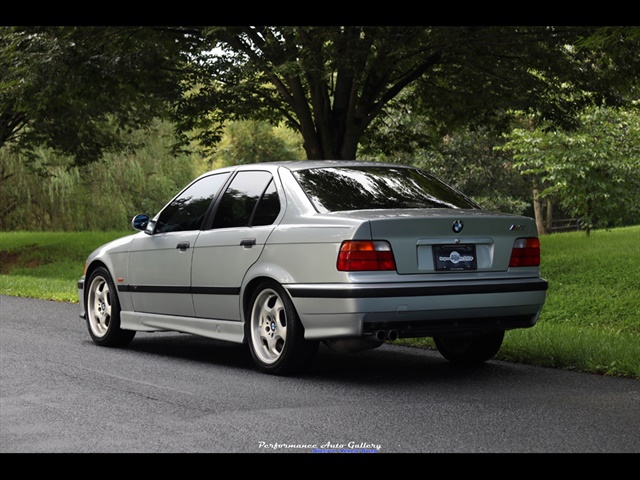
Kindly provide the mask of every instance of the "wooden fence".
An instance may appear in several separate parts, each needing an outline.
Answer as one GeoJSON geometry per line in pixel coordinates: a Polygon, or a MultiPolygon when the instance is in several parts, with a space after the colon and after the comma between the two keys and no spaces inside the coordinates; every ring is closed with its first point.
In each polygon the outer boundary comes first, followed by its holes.
{"type": "Polygon", "coordinates": [[[561,219],[553,220],[550,230],[550,233],[564,232],[573,231],[577,231],[581,229],[580,223],[578,218],[572,218],[570,219],[561,219]]]}

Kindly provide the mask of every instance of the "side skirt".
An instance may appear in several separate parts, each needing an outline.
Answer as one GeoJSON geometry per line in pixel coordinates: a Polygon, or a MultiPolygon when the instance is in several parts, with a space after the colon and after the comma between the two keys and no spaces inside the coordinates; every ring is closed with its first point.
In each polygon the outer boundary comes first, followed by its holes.
{"type": "Polygon", "coordinates": [[[242,322],[234,321],[161,315],[127,311],[121,311],[121,328],[127,330],[132,330],[144,332],[165,331],[174,331],[193,334],[214,339],[238,343],[244,343],[244,330],[242,322]]]}

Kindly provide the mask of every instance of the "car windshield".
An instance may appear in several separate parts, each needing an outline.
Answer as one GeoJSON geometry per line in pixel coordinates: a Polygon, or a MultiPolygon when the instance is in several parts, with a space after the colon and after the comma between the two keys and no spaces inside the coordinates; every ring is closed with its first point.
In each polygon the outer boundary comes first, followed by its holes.
{"type": "Polygon", "coordinates": [[[429,173],[417,169],[377,166],[333,167],[305,169],[294,172],[295,177],[319,213],[353,210],[374,209],[440,208],[467,209],[479,209],[478,205],[464,195],[450,187],[429,173]]]}

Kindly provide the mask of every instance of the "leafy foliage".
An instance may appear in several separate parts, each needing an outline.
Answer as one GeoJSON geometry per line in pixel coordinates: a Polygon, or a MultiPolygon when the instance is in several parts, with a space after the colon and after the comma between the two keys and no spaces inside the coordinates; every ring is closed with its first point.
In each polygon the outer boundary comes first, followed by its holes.
{"type": "Polygon", "coordinates": [[[145,146],[125,154],[108,154],[104,160],[80,167],[72,165],[72,159],[57,156],[48,149],[40,149],[32,162],[27,164],[16,154],[5,148],[0,149],[0,171],[3,175],[0,190],[3,202],[0,206],[0,230],[62,231],[93,230],[128,230],[130,220],[136,212],[154,214],[196,175],[198,164],[191,156],[171,156],[166,153],[173,139],[171,126],[156,123],[153,127],[132,133],[131,143],[141,143],[145,138],[145,146]],[[38,168],[40,173],[34,176],[33,168],[38,168]]]}
{"type": "Polygon", "coordinates": [[[72,157],[77,166],[97,161],[105,151],[121,151],[127,146],[121,134],[149,125],[159,116],[167,116],[182,94],[178,73],[183,69],[194,40],[183,28],[121,27],[0,27],[0,145],[10,144],[26,158],[35,158],[40,147],[49,147],[62,155],[72,157]]]}
{"type": "MultiPolygon", "coordinates": [[[[461,126],[494,125],[506,126],[508,119],[504,112],[514,108],[535,110],[554,123],[567,126],[583,105],[583,97],[556,99],[557,91],[591,92],[591,101],[606,101],[611,105],[623,103],[629,99],[620,92],[621,85],[632,85],[638,78],[638,61],[630,55],[609,56],[604,49],[572,48],[577,41],[594,33],[598,29],[586,27],[363,27],[353,26],[315,27],[234,27],[212,27],[203,31],[211,45],[210,54],[196,74],[193,92],[182,105],[192,118],[204,118],[198,111],[206,112],[208,121],[219,125],[227,119],[285,120],[289,126],[301,133],[308,159],[355,158],[360,144],[367,144],[383,153],[421,140],[415,129],[395,120],[394,112],[404,112],[411,123],[414,113],[420,113],[426,121],[422,136],[444,135],[461,126]],[[613,77],[611,67],[616,65],[615,59],[625,63],[626,77],[613,77]]],[[[636,44],[630,41],[621,51],[631,52],[636,44]]]]}
{"type": "Polygon", "coordinates": [[[210,147],[220,140],[227,121],[255,120],[287,125],[302,135],[307,158],[355,158],[361,145],[367,144],[385,154],[404,145],[427,145],[417,130],[394,120],[394,113],[421,114],[424,139],[453,133],[458,127],[489,125],[506,126],[506,109],[535,110],[548,121],[567,129],[587,97],[556,97],[558,91],[589,92],[591,102],[619,105],[636,96],[640,64],[637,53],[638,37],[632,28],[619,27],[605,33],[598,27],[490,26],[460,27],[409,26],[153,27],[65,27],[0,27],[0,146],[9,142],[26,157],[44,145],[74,159],[76,166],[93,162],[105,152],[123,151],[127,145],[119,134],[150,124],[154,117],[171,117],[179,125],[181,146],[187,143],[192,132],[210,147]]]}
{"type": "Polygon", "coordinates": [[[506,136],[508,140],[503,149],[512,152],[516,167],[524,173],[538,176],[546,187],[539,195],[556,197],[570,215],[580,217],[588,233],[590,228],[617,226],[640,221],[640,113],[637,109],[625,110],[593,106],[587,109],[578,117],[580,126],[571,131],[549,129],[542,125],[532,129],[518,128],[506,136]]]}
{"type": "MultiPolygon", "coordinates": [[[[540,133],[580,131],[584,120],[578,115],[585,105],[627,105],[638,96],[640,65],[638,27],[529,26],[421,27],[384,26],[186,27],[0,27],[0,146],[13,147],[17,164],[4,161],[0,166],[4,202],[0,209],[3,228],[16,228],[17,209],[37,196],[38,179],[31,179],[32,187],[13,190],[17,178],[35,172],[52,175],[47,182],[49,197],[61,203],[70,187],[87,181],[115,199],[120,192],[106,190],[113,180],[127,188],[119,204],[135,208],[127,198],[132,194],[143,211],[161,203],[156,197],[144,206],[130,179],[147,188],[146,180],[154,175],[144,167],[140,177],[134,170],[133,151],[153,137],[136,134],[159,118],[171,117],[181,134],[162,146],[185,145],[193,135],[215,151],[195,150],[204,157],[185,169],[178,159],[175,174],[156,173],[153,194],[166,195],[183,172],[202,169],[206,162],[223,164],[294,156],[290,143],[273,138],[264,122],[287,126],[302,137],[306,158],[370,158],[400,160],[425,166],[469,194],[486,207],[521,213],[525,208],[527,189],[507,155],[492,150],[499,132],[510,129],[509,111],[518,108],[541,125],[540,133]],[[104,179],[102,167],[89,168],[101,158],[114,163],[117,169],[104,179]]],[[[569,213],[589,201],[576,189],[578,174],[571,178],[566,168],[529,165],[522,171],[544,177],[547,197],[562,195],[569,213]]],[[[612,196],[610,186],[624,180],[636,189],[634,163],[628,176],[616,157],[599,156],[600,167],[585,164],[584,176],[607,179],[588,187],[592,205],[612,196]]],[[[637,210],[606,210],[597,205],[586,223],[604,226],[637,221],[637,210]]],[[[44,228],[72,228],[42,202],[34,207],[44,228]]],[[[630,205],[639,204],[633,195],[622,197],[614,195],[630,205]]],[[[82,201],[88,196],[86,192],[64,202],[82,201]]],[[[83,217],[77,228],[92,222],[83,217]]],[[[572,145],[589,143],[586,137],[572,145]]],[[[607,137],[617,132],[599,132],[607,137]]],[[[606,140],[596,146],[604,150],[606,140]]]]}
{"type": "Polygon", "coordinates": [[[273,126],[267,123],[253,120],[230,122],[225,128],[223,137],[211,155],[212,165],[221,166],[262,162],[288,160],[301,160],[302,150],[290,132],[276,130],[273,126]]]}

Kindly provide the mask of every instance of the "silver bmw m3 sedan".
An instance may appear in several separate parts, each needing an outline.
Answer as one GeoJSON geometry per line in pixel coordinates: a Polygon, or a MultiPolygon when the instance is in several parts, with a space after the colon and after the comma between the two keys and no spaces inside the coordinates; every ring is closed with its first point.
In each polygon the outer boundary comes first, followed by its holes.
{"type": "Polygon", "coordinates": [[[103,346],[126,346],[137,332],[177,331],[247,345],[258,370],[282,376],[302,371],[310,365],[321,342],[340,353],[371,349],[399,338],[432,337],[442,357],[456,364],[483,363],[497,354],[507,330],[535,326],[544,303],[548,284],[540,275],[540,246],[535,223],[531,218],[483,210],[469,198],[426,171],[410,166],[359,161],[302,161],[242,165],[218,169],[202,175],[184,188],[157,215],[137,214],[131,222],[136,233],[101,246],[88,257],[78,288],[81,312],[93,342],[103,346]]]}

